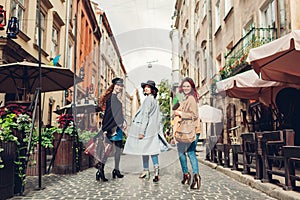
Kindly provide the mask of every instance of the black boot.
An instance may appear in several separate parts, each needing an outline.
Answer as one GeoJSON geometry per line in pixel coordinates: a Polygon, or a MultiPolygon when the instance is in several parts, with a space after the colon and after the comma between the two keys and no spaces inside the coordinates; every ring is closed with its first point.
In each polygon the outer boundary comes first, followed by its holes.
{"type": "Polygon", "coordinates": [[[199,189],[201,185],[201,178],[199,174],[195,174],[193,177],[192,185],[191,183],[190,189],[199,189]]]}
{"type": "Polygon", "coordinates": [[[115,169],[114,169],[112,173],[112,177],[114,178],[118,177],[116,178],[122,178],[125,176],[121,174],[119,170],[115,169]]]}
{"type": "Polygon", "coordinates": [[[98,168],[98,170],[96,174],[96,179],[97,181],[101,179],[104,183],[105,182],[109,180],[105,177],[104,170],[104,164],[102,163],[97,163],[99,164],[97,168],[98,168]]]}

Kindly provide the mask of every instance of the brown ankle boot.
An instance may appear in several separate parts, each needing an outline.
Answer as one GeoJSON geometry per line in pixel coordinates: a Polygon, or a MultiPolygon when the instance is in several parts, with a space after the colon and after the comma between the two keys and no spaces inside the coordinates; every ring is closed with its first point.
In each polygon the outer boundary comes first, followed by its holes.
{"type": "Polygon", "coordinates": [[[190,189],[199,189],[201,185],[201,178],[199,174],[195,174],[193,177],[192,185],[191,183],[190,189]]]}
{"type": "Polygon", "coordinates": [[[180,182],[183,184],[188,184],[189,185],[190,184],[191,176],[189,172],[184,174],[183,175],[183,180],[180,182]]]}

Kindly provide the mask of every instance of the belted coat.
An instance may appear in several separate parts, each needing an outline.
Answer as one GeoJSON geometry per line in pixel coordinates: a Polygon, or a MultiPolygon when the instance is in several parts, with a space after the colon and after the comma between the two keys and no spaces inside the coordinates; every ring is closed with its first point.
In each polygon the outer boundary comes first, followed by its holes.
{"type": "Polygon", "coordinates": [[[201,129],[200,125],[201,125],[199,118],[198,109],[198,105],[195,99],[192,95],[188,95],[180,104],[180,105],[177,109],[177,110],[182,112],[182,116],[181,117],[177,116],[174,117],[173,134],[174,136],[177,129],[182,118],[190,118],[193,120],[192,125],[195,129],[195,133],[200,133],[201,129]]]}
{"type": "Polygon", "coordinates": [[[143,102],[141,106],[135,115],[130,128],[128,132],[128,136],[125,145],[123,153],[127,154],[138,155],[154,155],[160,153],[160,144],[158,135],[162,132],[161,125],[161,118],[160,109],[157,101],[152,95],[148,95],[143,102]],[[144,134],[144,139],[138,139],[138,134],[144,134]]]}

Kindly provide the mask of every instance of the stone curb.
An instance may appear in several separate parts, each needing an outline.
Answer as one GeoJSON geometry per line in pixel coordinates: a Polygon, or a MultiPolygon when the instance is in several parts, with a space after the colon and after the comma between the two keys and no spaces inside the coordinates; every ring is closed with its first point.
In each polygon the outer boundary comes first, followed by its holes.
{"type": "Polygon", "coordinates": [[[284,191],[282,187],[269,183],[263,183],[259,180],[255,180],[253,176],[243,174],[239,171],[231,170],[231,168],[225,168],[222,166],[210,162],[206,160],[200,159],[198,159],[200,163],[201,163],[219,171],[232,178],[240,182],[258,190],[265,193],[271,197],[282,200],[300,200],[300,193],[293,191],[284,191]]]}

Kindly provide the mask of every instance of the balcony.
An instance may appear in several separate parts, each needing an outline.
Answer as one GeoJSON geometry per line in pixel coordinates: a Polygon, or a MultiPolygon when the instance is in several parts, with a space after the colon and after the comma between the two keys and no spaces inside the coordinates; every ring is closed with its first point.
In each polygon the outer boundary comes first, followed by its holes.
{"type": "Polygon", "coordinates": [[[236,43],[224,57],[225,57],[225,66],[220,69],[219,74],[221,78],[221,80],[225,79],[250,69],[251,67],[246,61],[246,59],[251,48],[254,48],[270,42],[276,39],[277,39],[276,29],[274,28],[252,28],[249,32],[236,43]]]}

